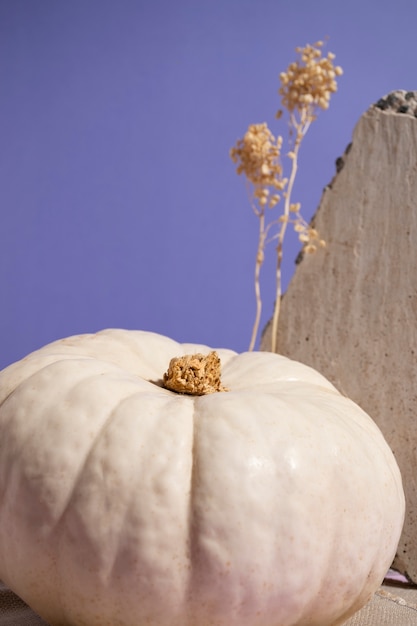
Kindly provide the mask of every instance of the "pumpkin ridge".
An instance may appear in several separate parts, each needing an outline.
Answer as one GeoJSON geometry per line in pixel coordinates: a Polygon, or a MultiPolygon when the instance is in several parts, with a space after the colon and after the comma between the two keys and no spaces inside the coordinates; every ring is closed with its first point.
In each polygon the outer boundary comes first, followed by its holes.
{"type": "MultiPolygon", "coordinates": [[[[189,569],[188,580],[185,591],[184,601],[186,606],[192,606],[193,588],[194,582],[194,569],[193,556],[196,550],[198,533],[198,527],[195,512],[195,508],[194,504],[198,472],[197,437],[197,428],[196,424],[197,420],[196,402],[192,402],[193,407],[192,422],[192,434],[190,482],[188,504],[188,557],[189,569]]],[[[192,626],[192,616],[189,615],[184,626],[192,626]]]]}
{"type": "MultiPolygon", "coordinates": [[[[70,507],[71,501],[89,461],[93,456],[101,439],[111,423],[113,419],[124,403],[129,401],[137,395],[148,395],[150,392],[139,390],[135,390],[134,392],[129,394],[120,399],[116,406],[112,407],[108,415],[104,419],[102,424],[95,434],[94,441],[89,445],[88,452],[80,466],[74,481],[74,485],[68,498],[67,503],[57,521],[59,524],[64,517],[66,510],[70,507]]],[[[72,391],[79,385],[84,385],[87,379],[78,382],[71,390],[72,391]]],[[[96,374],[89,377],[90,380],[99,376],[101,376],[96,374]]]]}

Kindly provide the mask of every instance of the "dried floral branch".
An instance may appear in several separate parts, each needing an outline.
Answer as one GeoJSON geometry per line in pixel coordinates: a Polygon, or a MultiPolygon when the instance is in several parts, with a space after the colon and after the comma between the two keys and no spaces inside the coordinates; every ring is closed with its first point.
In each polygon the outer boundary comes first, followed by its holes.
{"type": "MultiPolygon", "coordinates": [[[[332,63],[336,55],[329,52],[326,57],[322,56],[323,41],[312,45],[308,44],[303,48],[295,48],[299,58],[288,66],[287,71],[280,74],[280,92],[282,105],[289,113],[290,136],[294,137],[292,148],[287,155],[291,162],[291,171],[288,179],[283,176],[283,168],[281,162],[282,136],[275,138],[266,123],[250,125],[244,137],[230,151],[231,158],[237,165],[237,174],[245,174],[252,190],[250,201],[253,209],[260,221],[258,244],[255,267],[255,282],[256,312],[249,350],[254,349],[259,330],[262,307],[260,288],[260,272],[263,262],[268,233],[273,226],[278,226],[278,232],[271,238],[277,240],[276,287],[276,296],[272,322],[271,351],[275,352],[282,291],[282,268],[284,240],[289,223],[294,227],[305,252],[310,253],[325,245],[316,230],[307,224],[300,213],[300,204],[290,202],[297,171],[299,150],[302,142],[312,122],[317,118],[318,109],[328,109],[331,96],[337,89],[336,77],[342,75],[342,69],[332,63]],[[284,206],[282,214],[278,218],[267,222],[265,210],[274,208],[280,200],[284,196],[284,206]]],[[[275,117],[280,118],[283,113],[280,109],[275,117]]]]}
{"type": "Polygon", "coordinates": [[[251,199],[252,208],[259,219],[259,229],[258,246],[255,265],[256,314],[249,349],[253,351],[256,341],[261,317],[262,305],[260,290],[260,271],[264,258],[265,243],[271,224],[266,225],[265,212],[267,207],[272,208],[280,201],[280,194],[285,188],[287,180],[282,177],[281,153],[282,137],[275,138],[265,123],[250,126],[243,139],[238,141],[236,146],[231,149],[230,155],[234,162],[238,163],[237,174],[244,173],[248,181],[253,187],[253,195],[251,199]]]}

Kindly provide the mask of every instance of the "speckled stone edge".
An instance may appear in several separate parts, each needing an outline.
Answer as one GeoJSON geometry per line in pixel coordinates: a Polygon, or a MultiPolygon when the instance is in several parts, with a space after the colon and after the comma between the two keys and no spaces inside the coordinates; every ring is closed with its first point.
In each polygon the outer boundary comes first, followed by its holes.
{"type": "Polygon", "coordinates": [[[387,95],[379,99],[379,100],[371,106],[377,108],[383,111],[391,112],[408,115],[417,118],[417,91],[396,90],[391,92],[387,95]]]}

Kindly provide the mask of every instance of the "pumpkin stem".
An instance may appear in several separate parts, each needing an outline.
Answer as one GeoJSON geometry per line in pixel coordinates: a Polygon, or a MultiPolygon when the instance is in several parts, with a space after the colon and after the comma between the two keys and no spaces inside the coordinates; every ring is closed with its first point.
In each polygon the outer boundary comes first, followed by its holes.
{"type": "Polygon", "coordinates": [[[199,354],[187,355],[171,359],[168,370],[164,375],[163,380],[164,387],[174,392],[192,395],[204,395],[221,391],[228,391],[221,383],[220,375],[221,363],[218,355],[214,350],[207,355],[199,354]]]}

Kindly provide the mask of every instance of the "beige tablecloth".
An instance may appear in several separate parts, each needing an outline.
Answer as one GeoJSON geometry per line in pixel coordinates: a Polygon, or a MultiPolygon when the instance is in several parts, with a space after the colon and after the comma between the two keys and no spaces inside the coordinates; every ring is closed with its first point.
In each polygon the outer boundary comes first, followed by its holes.
{"type": "MultiPolygon", "coordinates": [[[[371,602],[348,621],[345,626],[417,626],[417,589],[384,584],[376,594],[371,602]]],[[[46,626],[45,622],[37,616],[13,593],[0,583],[0,626],[46,626]]]]}

